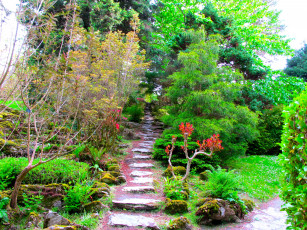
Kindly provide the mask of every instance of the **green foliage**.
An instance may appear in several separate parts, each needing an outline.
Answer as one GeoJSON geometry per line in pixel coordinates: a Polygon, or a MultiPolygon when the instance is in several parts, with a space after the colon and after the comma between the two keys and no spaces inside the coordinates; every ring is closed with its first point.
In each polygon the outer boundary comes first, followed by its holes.
{"type": "Polygon", "coordinates": [[[299,50],[296,51],[294,56],[291,59],[287,60],[287,66],[284,71],[288,76],[293,76],[301,78],[303,78],[306,83],[307,79],[307,44],[305,44],[304,47],[299,50]]]}
{"type": "Polygon", "coordinates": [[[83,151],[86,147],[86,145],[83,145],[79,144],[78,147],[77,145],[73,151],[73,154],[78,158],[80,153],[83,152],[83,151]]]}
{"type": "Polygon", "coordinates": [[[186,189],[184,185],[185,183],[180,180],[182,179],[178,178],[167,178],[169,177],[165,178],[164,189],[164,193],[166,197],[171,199],[174,200],[187,200],[188,196],[188,191],[185,191],[185,188],[186,189]]]}
{"type": "Polygon", "coordinates": [[[8,204],[10,200],[6,197],[2,198],[1,197],[0,195],[0,225],[2,222],[5,223],[9,221],[7,213],[6,207],[8,204]]]}
{"type": "Polygon", "coordinates": [[[250,90],[252,90],[261,95],[268,100],[274,105],[287,105],[292,102],[292,100],[304,90],[306,85],[302,79],[295,77],[279,77],[275,78],[271,77],[267,77],[267,78],[260,80],[255,81],[251,81],[249,84],[250,90]]]}
{"type": "Polygon", "coordinates": [[[25,111],[26,109],[26,108],[22,101],[5,101],[5,102],[2,100],[0,100],[0,105],[4,105],[9,107],[10,108],[20,111],[25,111]]]}
{"type": "Polygon", "coordinates": [[[162,120],[168,125],[175,128],[182,122],[188,122],[194,125],[195,131],[192,136],[192,139],[197,140],[207,139],[214,134],[219,134],[223,144],[224,150],[218,153],[222,158],[226,158],[230,155],[243,155],[247,148],[247,143],[253,140],[258,134],[256,127],[257,123],[257,115],[244,106],[237,105],[236,102],[240,97],[242,86],[240,82],[244,79],[241,74],[226,67],[218,67],[217,62],[219,49],[216,37],[205,38],[204,32],[200,30],[196,32],[189,31],[192,43],[186,52],[181,52],[178,58],[183,66],[180,71],[176,72],[169,77],[173,84],[167,90],[167,96],[171,103],[166,107],[169,115],[164,116],[162,120]]]}
{"type": "Polygon", "coordinates": [[[93,161],[94,160],[93,164],[98,164],[103,158],[103,154],[104,156],[105,151],[104,149],[100,150],[94,147],[94,146],[90,146],[87,148],[91,151],[89,152],[92,157],[93,161]]]}
{"type": "Polygon", "coordinates": [[[248,148],[246,154],[251,155],[278,155],[281,151],[279,143],[281,142],[281,137],[283,125],[283,121],[282,114],[283,106],[275,106],[271,109],[263,110],[263,114],[260,117],[259,121],[258,128],[260,135],[258,138],[251,143],[249,143],[248,148]]]}
{"type": "Polygon", "coordinates": [[[40,184],[63,183],[70,183],[74,184],[77,181],[83,181],[89,177],[89,165],[85,163],[80,162],[76,162],[72,160],[60,159],[56,159],[45,164],[39,166],[30,171],[25,178],[23,182],[25,184],[40,184]]]}
{"type": "Polygon", "coordinates": [[[64,198],[65,206],[65,210],[70,213],[80,212],[81,210],[82,205],[88,203],[91,195],[91,187],[93,186],[83,183],[84,184],[77,183],[72,189],[68,190],[66,195],[64,198]]]}
{"type": "Polygon", "coordinates": [[[225,165],[232,169],[235,169],[239,180],[241,185],[241,190],[248,194],[249,197],[252,197],[262,201],[267,201],[277,196],[279,192],[280,186],[280,177],[282,173],[282,167],[279,165],[277,159],[279,158],[276,156],[250,156],[242,158],[234,158],[227,161],[225,165]]]}
{"type": "MultiPolygon", "coordinates": [[[[172,157],[172,162],[173,166],[182,166],[186,167],[187,161],[184,153],[181,148],[184,144],[183,139],[184,141],[183,135],[179,134],[179,130],[170,129],[164,131],[162,136],[155,141],[153,155],[154,158],[161,161],[164,165],[168,165],[168,157],[165,151],[166,146],[171,145],[172,137],[173,135],[177,136],[177,140],[175,144],[175,148],[172,157]]],[[[208,163],[215,166],[221,163],[221,159],[219,158],[218,154],[214,154],[211,158],[204,155],[200,155],[192,161],[191,168],[198,171],[203,171],[208,168],[208,163]]],[[[200,147],[196,143],[189,138],[188,143],[189,153],[191,154],[194,150],[200,147]]]]}
{"type": "Polygon", "coordinates": [[[41,204],[43,199],[43,196],[38,194],[39,195],[29,195],[25,193],[21,195],[23,196],[23,201],[24,209],[25,209],[27,213],[29,213],[33,211],[37,211],[41,204]]]}
{"type": "MultiPolygon", "coordinates": [[[[70,183],[74,184],[78,180],[83,181],[89,177],[89,165],[85,163],[81,163],[70,160],[62,159],[56,159],[45,164],[39,166],[31,170],[27,175],[23,181],[24,184],[40,184],[63,183],[70,183]]],[[[27,166],[28,162],[27,158],[5,158],[0,160],[0,174],[2,189],[13,187],[15,179],[22,170],[24,168],[27,166]]],[[[39,162],[36,159],[34,163],[39,162]]]]}
{"type": "Polygon", "coordinates": [[[226,199],[232,199],[235,197],[236,193],[239,189],[239,183],[238,178],[235,173],[234,170],[230,171],[226,171],[226,170],[221,168],[221,167],[216,168],[218,169],[208,172],[208,180],[205,184],[205,187],[206,195],[209,195],[210,197],[226,199]]]}
{"type": "Polygon", "coordinates": [[[143,117],[144,114],[143,109],[140,105],[136,104],[126,108],[125,111],[128,115],[128,120],[131,121],[136,122],[140,122],[142,117],[143,117]]]}
{"type": "Polygon", "coordinates": [[[280,156],[280,161],[285,173],[283,180],[282,193],[282,198],[285,202],[283,209],[287,211],[288,215],[288,220],[291,225],[291,229],[307,229],[307,221],[306,223],[307,216],[306,212],[307,208],[307,147],[306,149],[307,141],[307,91],[304,91],[299,97],[295,98],[293,102],[289,106],[285,108],[283,115],[285,119],[285,123],[283,131],[281,147],[282,147],[282,153],[280,156]]]}
{"type": "Polygon", "coordinates": [[[8,157],[10,158],[5,158],[0,160],[0,190],[4,190],[4,189],[12,187],[14,184],[15,179],[21,171],[23,166],[25,166],[25,158],[14,158],[8,157]]]}

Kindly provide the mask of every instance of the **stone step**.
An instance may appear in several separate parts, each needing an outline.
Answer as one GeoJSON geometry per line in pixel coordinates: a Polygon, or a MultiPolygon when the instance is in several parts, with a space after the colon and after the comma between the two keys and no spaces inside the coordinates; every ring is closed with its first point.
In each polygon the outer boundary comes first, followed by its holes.
{"type": "Polygon", "coordinates": [[[147,228],[155,230],[159,230],[159,228],[155,222],[155,221],[153,218],[147,217],[143,215],[136,214],[132,214],[112,213],[109,218],[109,222],[107,223],[111,226],[116,227],[134,227],[147,228]]]}
{"type": "Polygon", "coordinates": [[[158,209],[160,205],[160,201],[158,200],[153,199],[137,198],[124,198],[126,199],[118,200],[112,200],[113,208],[119,209],[132,210],[142,210],[147,211],[154,210],[158,209]]]}
{"type": "Polygon", "coordinates": [[[147,160],[151,159],[151,156],[147,155],[134,154],[133,157],[133,159],[138,160],[138,159],[143,160],[147,160]]]}
{"type": "Polygon", "coordinates": [[[154,165],[151,163],[133,163],[129,165],[131,168],[152,168],[154,165]]]}
{"type": "Polygon", "coordinates": [[[134,148],[133,147],[132,152],[145,153],[152,153],[152,149],[148,148],[134,148]]]}
{"type": "Polygon", "coordinates": [[[145,171],[138,171],[134,170],[136,171],[132,171],[130,175],[132,177],[144,177],[148,176],[153,175],[153,172],[145,171]]]}
{"type": "Polygon", "coordinates": [[[153,183],[153,178],[149,177],[135,177],[132,181],[131,179],[131,183],[142,184],[149,183],[153,183]]]}
{"type": "Polygon", "coordinates": [[[121,190],[125,192],[136,193],[146,193],[155,192],[155,190],[153,186],[133,186],[129,187],[125,187],[121,190]]]}

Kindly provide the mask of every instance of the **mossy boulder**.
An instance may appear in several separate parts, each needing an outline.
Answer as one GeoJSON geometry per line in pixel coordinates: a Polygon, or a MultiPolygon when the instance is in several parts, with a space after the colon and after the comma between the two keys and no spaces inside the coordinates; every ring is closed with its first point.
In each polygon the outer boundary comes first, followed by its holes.
{"type": "Polygon", "coordinates": [[[105,183],[109,185],[113,185],[118,184],[118,182],[116,178],[109,173],[105,173],[101,179],[98,181],[101,182],[105,183]]]}
{"type": "Polygon", "coordinates": [[[110,191],[110,186],[108,184],[96,181],[93,185],[92,188],[108,188],[110,191]]]}
{"type": "Polygon", "coordinates": [[[101,201],[95,201],[88,203],[83,206],[84,210],[87,212],[98,212],[103,209],[105,208],[109,208],[107,206],[101,203],[101,201]]]}
{"type": "Polygon", "coordinates": [[[246,199],[242,199],[242,201],[243,201],[245,206],[246,206],[247,211],[250,212],[254,209],[255,205],[255,204],[252,200],[246,199]]]}
{"type": "Polygon", "coordinates": [[[167,227],[167,230],[192,230],[192,227],[190,222],[186,217],[180,216],[182,217],[177,218],[172,221],[171,220],[171,224],[167,227]]]}
{"type": "Polygon", "coordinates": [[[91,190],[91,194],[93,195],[91,195],[94,200],[101,199],[99,198],[105,197],[110,195],[110,190],[107,188],[102,187],[100,188],[92,188],[91,190]]]}
{"type": "Polygon", "coordinates": [[[184,213],[188,212],[188,205],[186,201],[182,200],[176,200],[166,199],[166,204],[165,209],[164,209],[166,213],[173,214],[180,213],[184,213]]]}
{"type": "Polygon", "coordinates": [[[105,163],[107,169],[109,169],[109,167],[114,166],[118,166],[118,162],[117,159],[112,159],[110,160],[109,160],[106,162],[105,163]]]}
{"type": "Polygon", "coordinates": [[[41,216],[37,213],[35,212],[31,212],[28,217],[27,220],[26,228],[31,228],[38,227],[39,222],[41,221],[41,216]]]}
{"type": "Polygon", "coordinates": [[[108,167],[108,171],[120,172],[120,167],[117,165],[113,165],[108,167]]]}
{"type": "MultiPolygon", "coordinates": [[[[176,166],[178,167],[173,167],[174,174],[178,176],[184,176],[186,172],[186,168],[182,166],[176,166]]],[[[169,168],[167,168],[162,175],[165,177],[172,177],[171,169],[169,168]]]]}
{"type": "Polygon", "coordinates": [[[111,175],[117,178],[118,177],[122,175],[119,171],[108,171],[111,175]]]}
{"type": "Polygon", "coordinates": [[[207,181],[209,176],[209,171],[207,170],[199,174],[199,179],[205,181],[207,181]]]}
{"type": "Polygon", "coordinates": [[[243,218],[243,213],[241,208],[238,204],[232,203],[228,201],[220,199],[208,198],[204,199],[206,200],[201,200],[205,202],[200,206],[196,212],[196,216],[199,216],[198,221],[197,219],[198,224],[206,224],[204,225],[215,223],[213,224],[218,224],[224,222],[235,222],[242,218],[243,218]]]}

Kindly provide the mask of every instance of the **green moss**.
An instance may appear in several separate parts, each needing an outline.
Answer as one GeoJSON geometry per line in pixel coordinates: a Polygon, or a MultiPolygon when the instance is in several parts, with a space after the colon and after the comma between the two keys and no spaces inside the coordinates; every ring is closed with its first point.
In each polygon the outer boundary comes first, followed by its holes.
{"type": "Polygon", "coordinates": [[[206,218],[210,218],[213,214],[218,213],[220,207],[217,200],[215,199],[213,199],[208,201],[199,208],[196,213],[196,216],[202,216],[206,218]]]}
{"type": "Polygon", "coordinates": [[[122,174],[121,173],[117,171],[108,171],[111,175],[117,178],[118,177],[122,174]]]}
{"type": "Polygon", "coordinates": [[[108,166],[108,171],[111,171],[120,172],[120,169],[118,165],[113,165],[109,167],[108,166]]]}
{"type": "Polygon", "coordinates": [[[108,184],[96,181],[93,185],[92,187],[95,188],[108,188],[109,189],[110,188],[108,184]]]}
{"type": "Polygon", "coordinates": [[[250,212],[254,209],[255,205],[255,204],[252,200],[246,199],[242,199],[242,201],[243,201],[245,206],[246,206],[248,212],[250,212]]]}
{"type": "MultiPolygon", "coordinates": [[[[181,166],[177,166],[179,167],[173,167],[173,170],[175,175],[179,175],[181,176],[185,175],[186,171],[185,167],[181,166]]],[[[170,168],[168,168],[164,171],[163,176],[167,177],[171,177],[172,175],[170,168]]]]}
{"type": "Polygon", "coordinates": [[[107,184],[112,185],[117,184],[117,179],[109,173],[105,173],[103,177],[101,178],[99,182],[103,182],[107,184]]]}
{"type": "Polygon", "coordinates": [[[14,142],[10,140],[5,140],[1,138],[0,139],[0,146],[6,145],[7,146],[17,146],[19,145],[14,142]]]}
{"type": "Polygon", "coordinates": [[[165,212],[171,214],[181,213],[185,213],[188,212],[188,206],[186,201],[182,200],[174,200],[166,199],[166,201],[165,212]]]}
{"type": "Polygon", "coordinates": [[[189,226],[187,225],[190,225],[190,221],[185,217],[181,216],[181,217],[174,219],[171,224],[167,227],[167,230],[180,230],[191,229],[187,227],[189,226]]]}
{"type": "Polygon", "coordinates": [[[209,173],[209,171],[205,171],[199,174],[199,179],[205,181],[209,180],[208,179],[209,173]]]}
{"type": "Polygon", "coordinates": [[[49,228],[46,228],[46,230],[77,230],[77,226],[71,226],[57,225],[52,225],[54,226],[50,226],[49,228]]]}

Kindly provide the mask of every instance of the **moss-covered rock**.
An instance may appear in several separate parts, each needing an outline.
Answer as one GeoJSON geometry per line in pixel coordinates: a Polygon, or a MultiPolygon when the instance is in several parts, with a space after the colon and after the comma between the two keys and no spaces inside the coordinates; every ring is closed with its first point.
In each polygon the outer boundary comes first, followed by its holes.
{"type": "Polygon", "coordinates": [[[108,167],[108,171],[120,172],[120,167],[117,165],[113,165],[108,167]]]}
{"type": "Polygon", "coordinates": [[[103,177],[98,181],[101,182],[111,185],[119,184],[118,183],[118,182],[116,178],[109,173],[105,173],[103,177]]]}
{"type": "Polygon", "coordinates": [[[247,211],[250,212],[254,209],[255,205],[255,204],[252,200],[246,199],[242,199],[242,201],[243,201],[245,206],[246,206],[247,211]]]}
{"type": "Polygon", "coordinates": [[[34,212],[31,212],[28,217],[27,220],[26,228],[27,226],[27,228],[31,228],[38,227],[39,222],[41,221],[41,217],[38,213],[34,212]]]}
{"type": "Polygon", "coordinates": [[[220,199],[207,198],[206,200],[202,200],[201,202],[205,201],[204,202],[198,209],[196,212],[196,216],[199,216],[199,219],[196,221],[200,224],[208,224],[226,222],[235,222],[241,218],[243,218],[243,213],[241,208],[239,204],[231,203],[228,201],[220,199]]]}
{"type": "Polygon", "coordinates": [[[119,171],[108,171],[111,175],[117,178],[118,177],[122,175],[119,171]]]}
{"type": "Polygon", "coordinates": [[[118,165],[118,163],[117,159],[112,159],[110,160],[109,160],[106,162],[105,163],[107,169],[109,169],[109,167],[116,165],[118,165]]]}
{"type": "Polygon", "coordinates": [[[105,197],[110,195],[110,190],[107,188],[101,187],[103,188],[92,188],[91,190],[91,194],[93,195],[91,195],[94,200],[101,199],[99,198],[105,197]]]}
{"type": "Polygon", "coordinates": [[[167,227],[167,230],[192,230],[192,227],[190,222],[186,217],[180,216],[182,217],[177,218],[172,221],[171,220],[171,224],[167,227]]]}
{"type": "Polygon", "coordinates": [[[93,185],[92,188],[108,188],[110,191],[110,186],[108,184],[96,181],[93,185]]]}
{"type": "Polygon", "coordinates": [[[101,201],[95,201],[88,203],[83,206],[84,210],[87,212],[98,212],[103,209],[105,208],[109,208],[107,206],[101,203],[101,201]]]}
{"type": "MultiPolygon", "coordinates": [[[[174,173],[175,175],[184,176],[186,172],[186,168],[182,166],[176,166],[178,167],[173,167],[174,173]]],[[[165,177],[172,177],[171,169],[169,168],[167,168],[162,175],[165,177]]]]}
{"type": "Polygon", "coordinates": [[[165,212],[171,214],[182,213],[186,213],[188,210],[188,205],[186,201],[182,200],[176,200],[166,199],[166,201],[165,212]]]}
{"type": "Polygon", "coordinates": [[[199,179],[205,181],[207,181],[208,180],[209,172],[208,170],[205,171],[199,174],[199,179]]]}

